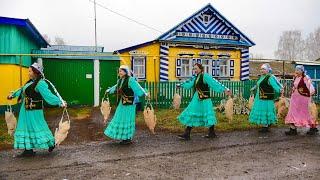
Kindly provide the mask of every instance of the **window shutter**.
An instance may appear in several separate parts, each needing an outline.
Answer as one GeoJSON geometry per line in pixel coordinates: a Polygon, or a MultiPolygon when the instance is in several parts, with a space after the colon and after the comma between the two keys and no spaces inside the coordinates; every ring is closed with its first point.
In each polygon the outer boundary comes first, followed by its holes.
{"type": "Polygon", "coordinates": [[[197,63],[197,59],[193,58],[192,61],[192,66],[193,66],[197,63]]]}
{"type": "Polygon", "coordinates": [[[234,77],[234,60],[230,60],[229,62],[230,76],[233,77],[234,77]]]}
{"type": "Polygon", "coordinates": [[[220,74],[220,60],[216,60],[215,62],[217,63],[215,63],[216,69],[216,76],[219,76],[220,74]]]}
{"type": "Polygon", "coordinates": [[[146,79],[146,77],[147,71],[146,73],[147,69],[147,66],[146,61],[147,57],[145,55],[144,60],[144,72],[143,79],[146,79]]]}
{"type": "Polygon", "coordinates": [[[197,59],[195,58],[193,58],[192,61],[191,68],[190,66],[191,76],[194,76],[195,74],[194,69],[193,71],[193,66],[197,63],[197,59]]]}
{"type": "Polygon", "coordinates": [[[176,62],[176,77],[181,77],[181,59],[177,59],[176,62]]]}
{"type": "Polygon", "coordinates": [[[212,68],[212,76],[216,76],[216,69],[215,60],[212,60],[211,66],[212,66],[211,70],[212,68]]]}
{"type": "Polygon", "coordinates": [[[131,68],[133,72],[134,70],[134,56],[131,56],[131,68]]]}

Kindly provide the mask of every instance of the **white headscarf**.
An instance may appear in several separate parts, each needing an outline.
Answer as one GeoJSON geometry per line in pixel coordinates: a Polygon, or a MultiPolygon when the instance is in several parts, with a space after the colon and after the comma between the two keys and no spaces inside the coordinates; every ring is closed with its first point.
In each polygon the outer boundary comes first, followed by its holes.
{"type": "Polygon", "coordinates": [[[273,70],[272,69],[269,63],[266,63],[262,65],[261,68],[268,71],[269,73],[273,70]]]}
{"type": "Polygon", "coordinates": [[[297,65],[295,69],[298,71],[305,72],[304,66],[302,65],[297,65]]]}
{"type": "Polygon", "coordinates": [[[122,65],[118,68],[120,69],[124,69],[122,70],[126,71],[127,75],[130,76],[131,76],[131,72],[132,72],[128,66],[126,65],[122,65]]]}
{"type": "Polygon", "coordinates": [[[40,72],[43,77],[44,75],[43,70],[43,66],[37,63],[33,63],[31,66],[40,72]]]}

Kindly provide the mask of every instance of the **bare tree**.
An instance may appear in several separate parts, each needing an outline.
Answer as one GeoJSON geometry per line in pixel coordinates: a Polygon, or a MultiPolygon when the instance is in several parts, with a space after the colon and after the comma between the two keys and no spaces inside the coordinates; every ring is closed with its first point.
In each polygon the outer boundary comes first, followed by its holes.
{"type": "Polygon", "coordinates": [[[50,44],[51,43],[51,39],[50,38],[47,34],[44,34],[42,35],[45,40],[50,44]]]}
{"type": "Polygon", "coordinates": [[[254,53],[256,54],[250,53],[250,57],[249,55],[250,59],[258,60],[263,59],[264,59],[264,57],[262,53],[254,53]]]}
{"type": "Polygon", "coordinates": [[[306,43],[305,52],[304,50],[305,57],[309,60],[315,60],[319,58],[320,58],[320,27],[318,27],[315,31],[310,33],[307,37],[305,41],[306,43]]]}
{"type": "Polygon", "coordinates": [[[291,60],[303,59],[304,43],[304,41],[301,34],[301,31],[297,30],[292,30],[294,31],[284,31],[280,37],[279,43],[278,44],[278,48],[276,52],[275,50],[275,56],[280,59],[291,60]]]}
{"type": "Polygon", "coordinates": [[[63,38],[56,36],[54,42],[55,45],[65,45],[66,44],[63,38]]]}

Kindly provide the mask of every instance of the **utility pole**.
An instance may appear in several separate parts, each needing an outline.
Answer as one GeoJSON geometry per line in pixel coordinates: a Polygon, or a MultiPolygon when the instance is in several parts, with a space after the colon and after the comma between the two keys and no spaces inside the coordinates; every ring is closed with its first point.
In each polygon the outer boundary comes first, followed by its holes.
{"type": "Polygon", "coordinates": [[[95,24],[94,22],[95,26],[95,52],[97,52],[97,28],[96,13],[96,0],[94,0],[94,20],[95,24]]]}

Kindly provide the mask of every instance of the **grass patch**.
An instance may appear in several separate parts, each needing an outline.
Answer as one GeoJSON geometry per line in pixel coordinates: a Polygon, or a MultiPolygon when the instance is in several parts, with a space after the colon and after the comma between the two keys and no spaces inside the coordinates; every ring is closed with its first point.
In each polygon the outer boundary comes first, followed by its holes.
{"type": "MultiPolygon", "coordinates": [[[[182,110],[162,109],[157,109],[156,112],[157,120],[156,131],[182,132],[184,131],[185,126],[184,126],[177,120],[177,116],[182,112],[182,110]]],[[[248,115],[234,115],[234,117],[233,121],[229,123],[228,119],[227,119],[223,113],[217,112],[216,114],[218,121],[218,123],[216,127],[217,131],[224,132],[237,130],[239,131],[246,130],[259,127],[256,125],[250,124],[248,119],[248,115]]],[[[137,126],[146,128],[143,117],[143,113],[141,112],[140,111],[137,115],[137,126]]],[[[194,128],[193,132],[202,132],[207,131],[207,128],[201,127],[197,128],[194,128]]],[[[284,125],[284,121],[283,119],[279,119],[278,123],[273,126],[278,127],[283,127],[284,125]]]]}
{"type": "MultiPolygon", "coordinates": [[[[79,120],[89,118],[93,110],[93,108],[91,107],[79,107],[77,108],[68,108],[68,112],[70,117],[71,118],[75,120],[79,120]]],[[[49,108],[45,109],[45,115],[48,116],[61,116],[63,112],[63,109],[61,108],[49,108]]]]}
{"type": "Polygon", "coordinates": [[[13,137],[12,137],[8,134],[7,127],[5,120],[3,116],[1,116],[0,119],[0,150],[2,146],[3,147],[6,147],[12,144],[13,144],[13,137]]]}

